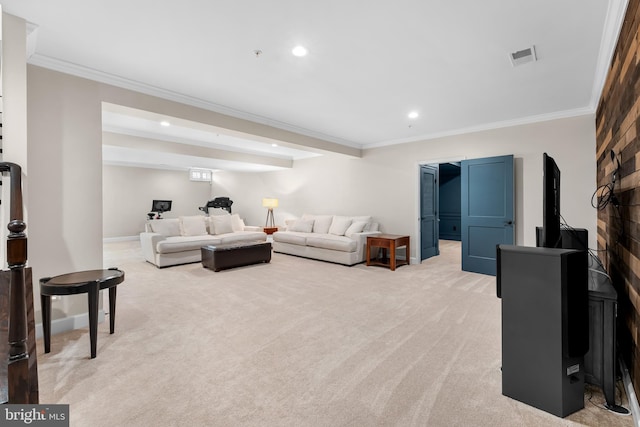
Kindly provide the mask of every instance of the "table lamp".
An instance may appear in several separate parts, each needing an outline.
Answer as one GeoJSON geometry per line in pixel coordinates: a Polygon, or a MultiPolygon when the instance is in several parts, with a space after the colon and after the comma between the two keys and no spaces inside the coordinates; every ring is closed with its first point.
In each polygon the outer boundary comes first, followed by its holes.
{"type": "Polygon", "coordinates": [[[273,212],[274,208],[278,207],[278,198],[263,198],[262,202],[262,206],[267,208],[268,210],[265,227],[275,227],[273,212]]]}

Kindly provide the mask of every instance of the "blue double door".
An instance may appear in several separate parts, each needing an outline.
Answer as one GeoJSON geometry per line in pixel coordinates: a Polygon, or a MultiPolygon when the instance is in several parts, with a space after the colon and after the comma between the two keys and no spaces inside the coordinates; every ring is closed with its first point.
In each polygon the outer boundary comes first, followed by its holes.
{"type": "MultiPolygon", "coordinates": [[[[496,275],[496,246],[500,244],[514,244],[514,182],[513,155],[467,160],[461,161],[461,222],[462,270],[491,275],[496,275]]],[[[438,215],[438,165],[422,165],[421,170],[421,259],[439,254],[438,215]]]]}

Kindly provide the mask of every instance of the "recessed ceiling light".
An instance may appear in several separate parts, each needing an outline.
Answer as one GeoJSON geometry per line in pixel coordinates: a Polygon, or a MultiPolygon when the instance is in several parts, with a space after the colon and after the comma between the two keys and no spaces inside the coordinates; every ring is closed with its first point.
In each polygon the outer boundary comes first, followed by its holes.
{"type": "Polygon", "coordinates": [[[419,117],[419,113],[416,111],[411,111],[408,115],[409,118],[411,119],[415,119],[419,117]]]}
{"type": "Polygon", "coordinates": [[[170,126],[170,123],[167,121],[162,121],[161,120],[160,125],[166,127],[170,126]]]}
{"type": "Polygon", "coordinates": [[[306,48],[302,46],[299,45],[292,49],[292,53],[293,55],[298,57],[302,57],[306,56],[308,52],[306,48]]]}

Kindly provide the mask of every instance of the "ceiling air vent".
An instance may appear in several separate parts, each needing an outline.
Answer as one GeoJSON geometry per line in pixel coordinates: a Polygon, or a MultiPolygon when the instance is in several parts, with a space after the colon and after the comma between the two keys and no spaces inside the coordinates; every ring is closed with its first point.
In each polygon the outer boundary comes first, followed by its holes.
{"type": "Polygon", "coordinates": [[[536,61],[536,57],[535,46],[531,46],[531,47],[511,53],[509,56],[511,62],[513,66],[518,66],[530,62],[536,61]]]}

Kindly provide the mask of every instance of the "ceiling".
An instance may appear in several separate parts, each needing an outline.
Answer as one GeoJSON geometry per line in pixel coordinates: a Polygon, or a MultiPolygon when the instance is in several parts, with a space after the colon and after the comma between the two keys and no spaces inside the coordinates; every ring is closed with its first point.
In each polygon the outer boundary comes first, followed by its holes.
{"type": "Polygon", "coordinates": [[[318,150],[302,149],[286,146],[279,141],[271,140],[174,117],[169,117],[118,105],[103,103],[102,119],[103,137],[103,164],[180,170],[194,168],[248,172],[263,172],[291,167],[292,161],[321,155],[318,150]]]}
{"type": "MultiPolygon", "coordinates": [[[[3,11],[23,18],[30,24],[30,63],[123,86],[352,147],[363,149],[491,128],[591,113],[595,111],[627,3],[623,0],[482,0],[402,0],[373,2],[362,0],[201,1],[195,0],[145,2],[118,0],[0,0],[3,11]],[[509,54],[534,46],[537,60],[513,67],[509,54]],[[295,57],[290,51],[299,44],[309,49],[306,57],[295,57]],[[416,119],[407,118],[410,111],[419,113],[416,119]]],[[[178,142],[186,147],[210,144],[215,152],[246,150],[260,157],[294,160],[319,153],[306,147],[271,146],[278,143],[235,134],[189,122],[160,129],[135,111],[105,111],[104,129],[115,134],[178,142]]],[[[221,155],[191,157],[223,161],[221,155]]],[[[240,159],[233,164],[240,169],[245,162],[240,159]]],[[[120,153],[122,163],[128,162],[127,154],[120,153]]],[[[262,162],[249,162],[254,170],[262,162]]]]}

